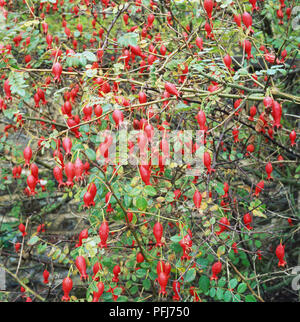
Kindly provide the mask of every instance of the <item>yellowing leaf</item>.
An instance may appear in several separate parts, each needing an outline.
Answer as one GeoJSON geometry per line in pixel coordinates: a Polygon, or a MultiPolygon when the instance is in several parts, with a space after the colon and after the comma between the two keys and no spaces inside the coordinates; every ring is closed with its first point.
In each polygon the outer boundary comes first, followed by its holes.
{"type": "Polygon", "coordinates": [[[202,256],[202,252],[200,250],[196,256],[197,257],[195,258],[200,257],[202,256]]]}
{"type": "Polygon", "coordinates": [[[165,201],[165,198],[161,197],[159,197],[155,200],[157,200],[157,202],[161,203],[165,201]]]}
{"type": "Polygon", "coordinates": [[[210,209],[210,211],[217,211],[219,208],[219,206],[217,205],[213,205],[210,209]]]}
{"type": "Polygon", "coordinates": [[[225,254],[225,246],[223,245],[219,247],[217,251],[217,256],[220,257],[224,254],[225,254]]]}
{"type": "Polygon", "coordinates": [[[267,218],[267,216],[263,213],[260,211],[256,209],[253,210],[253,215],[258,217],[267,218]]]}
{"type": "Polygon", "coordinates": [[[147,228],[144,224],[140,229],[141,229],[142,233],[145,234],[147,232],[147,228]]]}
{"type": "Polygon", "coordinates": [[[33,21],[28,21],[23,24],[22,26],[24,27],[28,27],[35,24],[39,24],[39,20],[31,20],[33,21]]]}
{"type": "Polygon", "coordinates": [[[208,206],[207,203],[203,202],[202,201],[200,208],[200,210],[205,210],[207,207],[208,206]]]}
{"type": "Polygon", "coordinates": [[[203,224],[203,227],[210,227],[210,222],[206,220],[203,224]]]}
{"type": "Polygon", "coordinates": [[[237,187],[240,189],[244,189],[245,190],[249,193],[251,192],[251,188],[249,186],[243,185],[238,185],[237,187]]]}
{"type": "Polygon", "coordinates": [[[147,47],[148,46],[148,42],[145,40],[141,40],[139,43],[139,45],[141,49],[147,47]]]}
{"type": "Polygon", "coordinates": [[[68,245],[65,245],[63,249],[63,253],[66,254],[70,253],[69,252],[69,249],[68,245]]]}
{"type": "Polygon", "coordinates": [[[205,236],[209,236],[211,234],[211,230],[210,229],[206,229],[208,230],[205,230],[204,234],[205,236]]]}
{"type": "Polygon", "coordinates": [[[175,254],[172,254],[168,256],[168,260],[169,262],[173,262],[176,258],[175,254]]]}
{"type": "Polygon", "coordinates": [[[133,178],[132,179],[130,185],[132,187],[138,186],[137,185],[139,182],[139,177],[135,177],[133,178]]]}

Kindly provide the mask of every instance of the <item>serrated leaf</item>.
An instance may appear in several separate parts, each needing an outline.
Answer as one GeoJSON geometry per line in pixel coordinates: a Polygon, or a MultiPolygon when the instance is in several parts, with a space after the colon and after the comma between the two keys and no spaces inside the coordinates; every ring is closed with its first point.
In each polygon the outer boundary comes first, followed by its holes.
{"type": "Polygon", "coordinates": [[[223,300],[224,296],[224,292],[223,289],[219,288],[217,288],[216,295],[218,300],[223,300]]]}
{"type": "Polygon", "coordinates": [[[233,278],[235,279],[232,279],[230,280],[228,285],[230,289],[234,289],[237,285],[238,283],[237,279],[233,278]]]}
{"type": "Polygon", "coordinates": [[[224,287],[226,283],[226,278],[225,277],[221,277],[218,282],[218,286],[220,287],[224,287]]]}
{"type": "Polygon", "coordinates": [[[237,292],[240,293],[244,293],[246,291],[247,287],[246,283],[241,283],[238,285],[237,292]]]}
{"type": "Polygon", "coordinates": [[[114,289],[114,295],[121,295],[122,291],[123,291],[121,287],[116,287],[118,288],[114,289]]]}
{"type": "Polygon", "coordinates": [[[146,276],[147,271],[145,269],[141,268],[137,270],[136,273],[136,274],[138,278],[142,278],[146,276]]]}
{"type": "Polygon", "coordinates": [[[224,301],[226,302],[230,302],[232,300],[232,296],[231,292],[227,290],[226,292],[225,290],[224,297],[224,301]]]}

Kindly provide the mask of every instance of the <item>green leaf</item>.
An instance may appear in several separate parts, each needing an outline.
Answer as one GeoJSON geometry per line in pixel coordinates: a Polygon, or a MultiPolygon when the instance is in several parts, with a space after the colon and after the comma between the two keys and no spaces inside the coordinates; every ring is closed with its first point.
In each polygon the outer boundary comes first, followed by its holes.
{"type": "Polygon", "coordinates": [[[14,117],[14,115],[17,111],[13,109],[6,109],[8,110],[3,110],[3,112],[4,116],[10,119],[13,119],[14,117]]]}
{"type": "Polygon", "coordinates": [[[85,125],[80,126],[80,132],[85,135],[86,135],[86,132],[89,132],[90,129],[89,124],[85,124],[85,125]]]}
{"type": "Polygon", "coordinates": [[[261,241],[257,240],[255,240],[255,246],[259,249],[262,245],[261,241]]]}
{"type": "Polygon", "coordinates": [[[226,246],[223,245],[219,246],[219,247],[217,251],[217,254],[221,256],[225,253],[225,247],[226,246]]]}
{"type": "Polygon", "coordinates": [[[174,200],[174,196],[175,196],[173,192],[168,192],[166,195],[165,200],[168,202],[173,202],[174,200]]]}
{"type": "Polygon", "coordinates": [[[229,6],[232,2],[231,0],[228,0],[226,1],[222,4],[219,6],[223,9],[229,6]]]}
{"type": "Polygon", "coordinates": [[[218,182],[216,186],[214,187],[216,191],[219,195],[223,195],[224,193],[224,185],[222,183],[218,182]]]}
{"type": "Polygon", "coordinates": [[[136,273],[136,274],[138,278],[142,278],[146,276],[147,271],[144,269],[141,268],[137,270],[136,273]]]}
{"type": "Polygon", "coordinates": [[[114,295],[121,295],[122,291],[123,291],[121,287],[117,287],[119,288],[114,289],[114,295]]]}
{"type": "Polygon", "coordinates": [[[147,208],[147,200],[145,198],[141,197],[139,197],[138,199],[137,197],[136,204],[137,208],[142,211],[146,210],[147,208]]]}
{"type": "Polygon", "coordinates": [[[11,215],[17,218],[19,216],[21,209],[20,205],[15,205],[17,206],[14,206],[10,212],[10,216],[11,215]]]}
{"type": "Polygon", "coordinates": [[[224,287],[226,283],[226,278],[225,277],[221,277],[218,282],[218,286],[220,287],[224,287]]]}
{"type": "Polygon", "coordinates": [[[175,243],[178,243],[182,238],[182,236],[176,235],[175,235],[171,237],[170,240],[175,243]]]}
{"type": "Polygon", "coordinates": [[[141,194],[141,189],[138,187],[135,188],[129,192],[129,195],[132,197],[139,196],[137,195],[141,194]]]}
{"type": "Polygon", "coordinates": [[[218,300],[222,300],[224,297],[224,293],[223,289],[219,288],[217,288],[217,292],[216,293],[218,300]]]}
{"type": "Polygon", "coordinates": [[[110,257],[103,257],[102,261],[102,265],[103,265],[109,268],[109,269],[114,267],[114,265],[112,261],[112,258],[110,257]]]}
{"type": "Polygon", "coordinates": [[[35,244],[39,241],[39,237],[38,236],[35,236],[31,237],[29,241],[26,243],[30,246],[33,246],[35,244]]]}
{"type": "Polygon", "coordinates": [[[39,254],[43,254],[46,250],[47,248],[47,244],[39,244],[37,247],[37,251],[39,254]]]}
{"type": "Polygon", "coordinates": [[[119,296],[117,300],[117,302],[128,302],[128,297],[123,295],[124,296],[119,296]]]}
{"type": "Polygon", "coordinates": [[[118,38],[118,44],[124,47],[126,47],[130,45],[132,46],[136,46],[138,45],[138,41],[139,35],[137,33],[133,32],[129,32],[118,38]]]}
{"type": "Polygon", "coordinates": [[[146,290],[150,290],[151,286],[151,283],[149,279],[144,279],[143,282],[143,286],[145,289],[146,290]]]}
{"type": "Polygon", "coordinates": [[[210,284],[210,281],[208,277],[203,275],[203,276],[200,277],[199,282],[199,286],[200,288],[204,293],[208,292],[210,284]]]}
{"type": "Polygon", "coordinates": [[[213,297],[216,295],[216,289],[215,288],[211,288],[210,291],[210,296],[213,297]]]}
{"type": "Polygon", "coordinates": [[[189,269],[185,275],[184,282],[188,283],[193,281],[194,280],[196,276],[196,272],[195,268],[190,268],[192,269],[189,269]]]}
{"type": "Polygon", "coordinates": [[[52,256],[53,261],[54,260],[58,259],[61,254],[61,250],[60,249],[56,249],[56,250],[52,256]]]}
{"type": "Polygon", "coordinates": [[[209,263],[213,263],[215,260],[214,256],[212,254],[208,254],[207,257],[207,259],[209,263]]]}
{"type": "Polygon", "coordinates": [[[241,283],[238,285],[237,292],[240,293],[244,293],[246,291],[247,287],[246,283],[241,283]]]}
{"type": "Polygon", "coordinates": [[[241,300],[241,296],[239,294],[235,294],[232,298],[232,302],[243,302],[241,300]]]}
{"type": "MultiPolygon", "coordinates": [[[[176,113],[186,111],[193,109],[192,107],[181,102],[179,103],[175,106],[175,111],[176,113]]],[[[180,143],[179,141],[178,143],[180,143]]],[[[177,150],[178,152],[178,149],[177,150]]]]}
{"type": "Polygon", "coordinates": [[[237,285],[238,283],[237,279],[233,278],[235,279],[231,279],[229,282],[229,287],[230,289],[234,289],[237,285]]]}
{"type": "Polygon", "coordinates": [[[255,297],[252,295],[247,295],[245,298],[245,302],[257,302],[255,297]]]}
{"type": "Polygon", "coordinates": [[[97,70],[95,69],[87,69],[86,72],[86,76],[92,78],[90,77],[95,77],[97,74],[97,70]]]}
{"type": "Polygon", "coordinates": [[[147,185],[146,187],[145,185],[144,192],[148,195],[153,196],[157,195],[157,192],[153,186],[147,185]]]}
{"type": "Polygon", "coordinates": [[[82,54],[79,58],[79,61],[78,61],[81,66],[86,66],[87,64],[87,60],[82,54]]]}
{"type": "Polygon", "coordinates": [[[134,261],[129,261],[127,262],[126,262],[125,266],[128,268],[133,268],[135,263],[134,261]]]}
{"type": "Polygon", "coordinates": [[[205,269],[208,265],[208,260],[204,258],[199,258],[198,260],[197,258],[197,262],[196,260],[198,266],[199,266],[200,269],[205,269]]]}
{"type": "Polygon", "coordinates": [[[134,286],[130,289],[130,293],[133,295],[137,293],[138,292],[138,288],[136,285],[134,286]]]}
{"type": "Polygon", "coordinates": [[[87,155],[90,160],[95,161],[96,159],[96,155],[95,151],[89,148],[90,149],[85,150],[86,155],[87,155]]]}
{"type": "Polygon", "coordinates": [[[171,61],[167,63],[166,68],[171,69],[169,70],[176,69],[178,68],[178,64],[182,63],[184,61],[180,60],[176,60],[172,59],[171,61]]]}
{"type": "Polygon", "coordinates": [[[126,194],[124,197],[124,204],[126,208],[129,208],[131,204],[132,198],[126,194]]]}
{"type": "Polygon", "coordinates": [[[109,292],[107,292],[103,294],[101,298],[102,300],[107,301],[112,300],[112,294],[109,292]]]}
{"type": "Polygon", "coordinates": [[[230,302],[232,300],[232,296],[231,292],[227,290],[226,292],[225,290],[224,299],[225,302],[230,302]]]}
{"type": "Polygon", "coordinates": [[[267,75],[275,75],[276,73],[276,69],[268,69],[267,71],[267,75]]]}
{"type": "Polygon", "coordinates": [[[84,52],[80,55],[82,56],[88,60],[88,61],[92,62],[96,62],[97,60],[97,59],[96,55],[91,52],[87,51],[84,52]]]}
{"type": "Polygon", "coordinates": [[[246,259],[244,260],[242,260],[242,264],[246,267],[250,267],[250,262],[246,259]]]}

